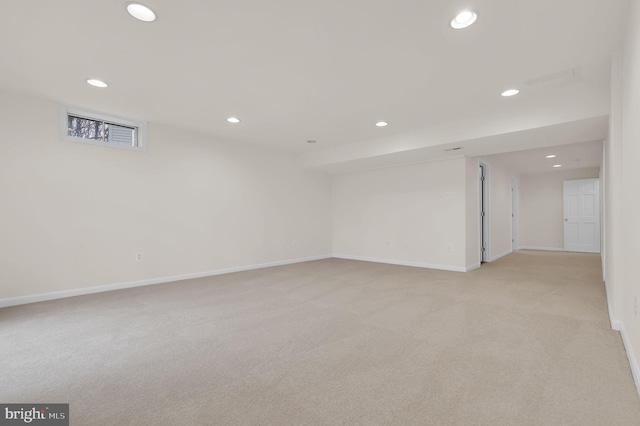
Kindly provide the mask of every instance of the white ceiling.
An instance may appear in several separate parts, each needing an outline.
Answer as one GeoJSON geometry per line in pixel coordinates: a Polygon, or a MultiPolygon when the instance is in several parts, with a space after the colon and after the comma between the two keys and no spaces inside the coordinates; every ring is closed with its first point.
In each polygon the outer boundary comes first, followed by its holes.
{"type": "Polygon", "coordinates": [[[507,153],[490,156],[484,158],[489,160],[495,159],[507,165],[516,173],[520,175],[534,174],[585,168],[600,168],[603,151],[602,141],[592,141],[565,145],[561,145],[539,149],[526,150],[507,153]],[[545,158],[549,155],[556,155],[556,157],[551,159],[545,158]],[[562,165],[562,167],[557,169],[553,167],[555,165],[562,165]]]}
{"type": "MultiPolygon", "coordinates": [[[[581,162],[563,168],[599,167],[602,154],[602,141],[605,137],[608,124],[608,117],[597,117],[592,119],[581,120],[511,132],[491,134],[490,136],[464,139],[454,138],[455,142],[446,142],[443,138],[439,139],[441,143],[428,146],[403,149],[390,145],[389,152],[379,151],[369,155],[363,149],[357,150],[348,160],[343,149],[337,150],[339,155],[331,155],[331,152],[303,157],[307,162],[305,166],[322,170],[332,174],[342,174],[380,168],[458,158],[463,156],[496,159],[508,166],[517,175],[548,172],[549,170],[538,157],[541,152],[562,153],[562,158],[582,158],[581,162]]],[[[375,148],[375,144],[371,143],[367,146],[375,148]]],[[[352,151],[357,146],[350,146],[352,151]]],[[[419,141],[424,143],[424,138],[419,141]]]]}
{"type": "MultiPolygon", "coordinates": [[[[171,0],[144,0],[159,15],[152,25],[136,21],[126,13],[124,0],[38,0],[0,2],[0,89],[24,92],[111,113],[189,128],[225,140],[262,144],[299,154],[304,165],[324,168],[374,156],[389,157],[450,142],[486,139],[507,133],[517,140],[519,133],[569,122],[588,122],[608,115],[610,54],[618,44],[627,1],[595,0],[320,0],[237,0],[233,1],[171,0]],[[451,30],[449,20],[463,7],[473,7],[480,15],[476,24],[465,30],[451,30]],[[111,84],[107,90],[86,85],[85,78],[100,78],[111,84]],[[510,99],[498,95],[509,87],[520,87],[521,94],[510,99]],[[549,81],[526,83],[574,68],[578,70],[549,81]],[[237,125],[228,124],[225,119],[233,114],[243,121],[237,125]],[[452,128],[458,137],[433,138],[452,128]],[[407,135],[427,135],[431,138],[415,138],[406,146],[407,135]],[[374,127],[379,119],[390,123],[386,128],[374,127]],[[365,151],[374,145],[378,153],[365,151]],[[311,139],[319,141],[312,145],[304,142],[311,139]]],[[[583,140],[596,140],[603,135],[597,134],[583,140]]]]}

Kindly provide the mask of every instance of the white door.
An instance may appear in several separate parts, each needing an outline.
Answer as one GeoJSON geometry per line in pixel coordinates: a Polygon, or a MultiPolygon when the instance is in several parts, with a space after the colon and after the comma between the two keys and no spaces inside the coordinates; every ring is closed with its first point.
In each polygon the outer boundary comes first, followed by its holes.
{"type": "Polygon", "coordinates": [[[564,181],[564,247],[565,251],[600,253],[600,219],[599,196],[599,179],[584,179],[578,180],[564,181]]]}

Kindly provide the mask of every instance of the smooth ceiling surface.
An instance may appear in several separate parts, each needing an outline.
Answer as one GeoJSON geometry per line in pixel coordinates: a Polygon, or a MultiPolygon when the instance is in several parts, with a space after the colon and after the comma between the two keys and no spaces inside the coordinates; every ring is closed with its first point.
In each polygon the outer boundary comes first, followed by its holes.
{"type": "Polygon", "coordinates": [[[557,171],[587,168],[599,168],[601,165],[603,150],[602,140],[549,147],[540,149],[527,150],[507,153],[486,157],[487,160],[496,159],[509,166],[514,172],[521,175],[532,174],[545,173],[557,171]],[[562,167],[554,169],[553,165],[561,165],[562,167]],[[555,158],[547,158],[548,155],[555,155],[555,158]]]}
{"type": "Polygon", "coordinates": [[[3,1],[0,5],[0,89],[30,93],[92,109],[190,128],[220,139],[268,145],[304,155],[379,138],[389,140],[400,134],[462,120],[522,112],[519,119],[526,127],[535,127],[536,116],[558,104],[568,111],[590,105],[592,110],[572,119],[589,118],[608,110],[608,73],[610,56],[617,44],[626,2],[606,0],[394,0],[267,0],[205,1],[197,0],[148,0],[143,2],[154,9],[159,19],[151,24],[136,21],[126,13],[124,0],[37,0],[33,1],[3,1]],[[476,24],[465,30],[452,30],[448,24],[455,13],[468,5],[479,12],[476,24]],[[575,80],[526,87],[525,82],[574,68],[580,69],[575,80]],[[86,78],[101,78],[111,85],[102,90],[86,85],[86,78]],[[522,90],[520,95],[507,99],[498,94],[514,85],[522,90]],[[224,120],[235,115],[243,121],[233,126],[224,120]],[[374,127],[379,119],[390,123],[386,128],[374,127]],[[319,141],[313,145],[304,143],[310,139],[319,141]]]}

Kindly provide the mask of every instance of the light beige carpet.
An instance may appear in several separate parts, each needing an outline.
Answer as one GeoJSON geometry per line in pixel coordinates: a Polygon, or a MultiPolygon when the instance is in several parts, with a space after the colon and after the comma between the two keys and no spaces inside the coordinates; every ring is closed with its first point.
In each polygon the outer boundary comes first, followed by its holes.
{"type": "Polygon", "coordinates": [[[53,301],[0,310],[0,402],[70,402],[72,425],[510,425],[640,425],[640,403],[619,334],[609,328],[599,255],[533,252],[518,252],[467,274],[333,259],[53,301]]]}

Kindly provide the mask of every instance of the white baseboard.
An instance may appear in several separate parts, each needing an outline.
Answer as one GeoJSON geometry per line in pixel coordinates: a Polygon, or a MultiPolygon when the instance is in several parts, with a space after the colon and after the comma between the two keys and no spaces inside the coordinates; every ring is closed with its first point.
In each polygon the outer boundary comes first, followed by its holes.
{"type": "Polygon", "coordinates": [[[110,291],[164,283],[231,273],[259,269],[268,267],[279,266],[331,258],[331,255],[316,256],[264,263],[202,272],[170,276],[120,283],[91,287],[46,293],[0,299],[0,308],[38,302],[110,291]]]}
{"type": "Polygon", "coordinates": [[[473,265],[465,267],[465,272],[469,272],[473,270],[478,269],[481,267],[481,263],[478,263],[473,265]]]}
{"type": "Polygon", "coordinates": [[[617,331],[621,331],[622,323],[622,322],[618,320],[612,319],[611,322],[611,326],[613,330],[617,331]]]}
{"type": "Polygon", "coordinates": [[[623,322],[618,321],[622,338],[632,372],[637,391],[640,397],[640,367],[636,358],[625,326],[623,322]]]}
{"type": "Polygon", "coordinates": [[[514,252],[513,251],[512,249],[509,250],[503,253],[497,255],[490,258],[489,262],[492,262],[497,260],[514,252]]]}
{"type": "Polygon", "coordinates": [[[526,246],[521,246],[517,249],[522,250],[531,250],[550,251],[566,251],[562,248],[552,247],[546,247],[526,246]]]}
{"type": "MultiPolygon", "coordinates": [[[[333,257],[341,259],[362,261],[395,265],[417,267],[430,269],[434,269],[458,272],[466,272],[476,268],[475,265],[471,267],[461,267],[442,265],[431,264],[419,262],[405,261],[386,259],[357,256],[338,254],[334,254],[333,257]]],[[[477,267],[479,267],[478,263],[477,267]]]]}
{"type": "Polygon", "coordinates": [[[620,321],[616,320],[614,316],[611,298],[611,294],[608,283],[605,279],[604,283],[605,285],[605,291],[607,302],[607,306],[610,320],[611,328],[619,332],[621,324],[620,321]]]}

